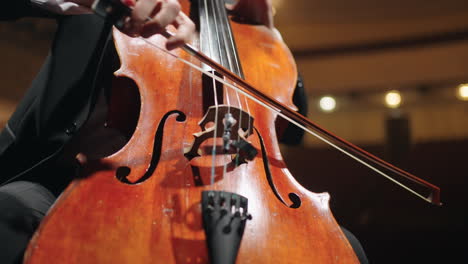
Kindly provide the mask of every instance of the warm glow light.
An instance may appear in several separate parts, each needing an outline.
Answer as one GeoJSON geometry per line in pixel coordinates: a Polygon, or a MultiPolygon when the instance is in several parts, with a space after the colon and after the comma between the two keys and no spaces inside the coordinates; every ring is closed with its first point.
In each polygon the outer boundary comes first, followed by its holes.
{"type": "Polygon", "coordinates": [[[398,108],[400,105],[402,101],[402,99],[400,94],[398,91],[392,90],[394,91],[389,91],[385,96],[385,101],[386,105],[390,108],[398,108]]]}
{"type": "Polygon", "coordinates": [[[468,101],[468,84],[462,84],[458,86],[457,95],[457,97],[461,100],[468,101]]]}
{"type": "Polygon", "coordinates": [[[329,112],[333,111],[336,107],[336,101],[333,97],[329,96],[325,96],[320,99],[319,104],[322,111],[329,112]]]}
{"type": "Polygon", "coordinates": [[[282,5],[284,1],[282,0],[272,0],[272,4],[273,8],[278,8],[282,6],[280,5],[282,5]]]}

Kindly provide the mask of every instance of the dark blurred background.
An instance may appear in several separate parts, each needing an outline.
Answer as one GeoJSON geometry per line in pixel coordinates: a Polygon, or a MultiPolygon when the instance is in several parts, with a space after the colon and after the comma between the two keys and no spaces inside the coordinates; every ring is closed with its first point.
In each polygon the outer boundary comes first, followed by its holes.
{"type": "MultiPolygon", "coordinates": [[[[338,222],[353,232],[361,241],[372,263],[468,263],[468,243],[463,239],[467,235],[466,194],[468,171],[466,163],[468,155],[468,102],[457,96],[457,89],[464,83],[468,83],[468,2],[464,0],[404,0],[383,1],[359,0],[349,1],[327,0],[276,0],[276,25],[295,57],[304,80],[309,103],[309,118],[338,135],[436,185],[441,186],[443,207],[438,207],[427,203],[308,135],[300,146],[283,146],[283,153],[292,173],[305,187],[314,192],[330,192],[331,198],[330,205],[338,222]],[[402,101],[398,108],[390,108],[385,105],[385,93],[391,90],[399,91],[402,101]],[[326,95],[334,97],[337,107],[329,112],[319,109],[319,100],[326,95]]],[[[24,19],[19,21],[0,23],[1,70],[0,111],[0,127],[4,125],[47,54],[55,26],[52,20],[24,19]]]]}
{"type": "Polygon", "coordinates": [[[291,1],[278,1],[276,22],[295,57],[304,79],[309,101],[309,118],[340,136],[430,182],[441,187],[443,207],[434,206],[412,195],[391,182],[309,136],[301,146],[283,148],[283,153],[293,175],[310,190],[316,192],[329,192],[331,196],[330,206],[338,222],[349,229],[361,240],[371,263],[468,263],[467,223],[468,151],[468,102],[456,96],[459,85],[468,82],[468,2],[461,0],[434,1],[412,0],[379,1],[363,0],[348,1],[326,0],[295,0],[291,1]],[[399,108],[393,109],[386,106],[384,99],[386,92],[398,89],[402,100],[399,108]],[[334,96],[337,108],[327,113],[319,108],[319,99],[324,95],[334,96]]]}

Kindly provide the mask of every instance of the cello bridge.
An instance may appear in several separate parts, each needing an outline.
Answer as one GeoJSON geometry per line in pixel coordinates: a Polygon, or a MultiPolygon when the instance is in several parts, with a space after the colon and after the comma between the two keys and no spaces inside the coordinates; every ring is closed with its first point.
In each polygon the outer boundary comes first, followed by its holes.
{"type": "Polygon", "coordinates": [[[207,112],[199,123],[201,131],[193,134],[194,140],[190,148],[183,154],[190,160],[200,155],[199,153],[201,144],[208,139],[213,139],[222,138],[222,154],[235,154],[233,158],[236,162],[237,165],[254,159],[258,152],[247,139],[252,134],[253,128],[253,118],[246,112],[238,108],[226,105],[210,106],[207,112]],[[207,126],[210,124],[215,124],[211,126],[207,126]]]}

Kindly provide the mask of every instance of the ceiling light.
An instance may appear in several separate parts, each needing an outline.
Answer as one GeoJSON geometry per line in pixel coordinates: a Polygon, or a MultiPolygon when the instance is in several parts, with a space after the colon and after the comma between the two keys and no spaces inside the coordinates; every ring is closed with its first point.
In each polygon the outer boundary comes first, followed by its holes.
{"type": "Polygon", "coordinates": [[[325,96],[321,98],[319,102],[320,109],[325,112],[329,112],[333,111],[336,107],[336,101],[333,97],[329,96],[325,96]]]}
{"type": "Polygon", "coordinates": [[[393,90],[388,92],[387,92],[385,96],[385,102],[388,108],[398,108],[400,105],[402,101],[402,99],[399,91],[393,90]]]}
{"type": "Polygon", "coordinates": [[[457,93],[457,97],[461,100],[468,101],[468,84],[462,84],[458,86],[457,93]]]}

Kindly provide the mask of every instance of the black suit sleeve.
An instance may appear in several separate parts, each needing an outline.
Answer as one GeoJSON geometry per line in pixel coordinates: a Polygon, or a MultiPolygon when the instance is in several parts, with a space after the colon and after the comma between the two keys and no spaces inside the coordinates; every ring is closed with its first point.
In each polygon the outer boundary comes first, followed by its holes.
{"type": "MultiPolygon", "coordinates": [[[[279,116],[276,123],[277,125],[277,135],[278,133],[280,143],[288,145],[297,145],[301,144],[304,134],[304,130],[291,123],[280,117],[279,116]]],[[[304,116],[307,116],[308,108],[308,103],[303,81],[301,76],[299,74],[297,81],[295,90],[293,96],[293,103],[298,107],[298,112],[304,116]]]]}
{"type": "Polygon", "coordinates": [[[43,10],[36,6],[29,0],[1,0],[2,4],[0,10],[0,20],[14,20],[23,17],[54,17],[56,16],[45,10],[43,10]]]}
{"type": "Polygon", "coordinates": [[[94,104],[96,87],[102,76],[97,74],[101,60],[101,55],[105,47],[112,25],[94,14],[84,15],[64,16],[59,19],[59,24],[50,53],[43,67],[36,77],[27,93],[7,123],[8,128],[0,132],[0,184],[14,176],[29,177],[25,174],[36,174],[38,170],[37,166],[45,168],[52,162],[66,142],[72,137],[74,132],[85,122],[94,104]],[[30,171],[31,167],[36,169],[30,171]]]}

